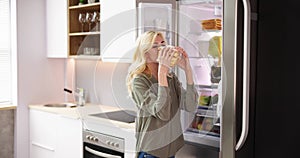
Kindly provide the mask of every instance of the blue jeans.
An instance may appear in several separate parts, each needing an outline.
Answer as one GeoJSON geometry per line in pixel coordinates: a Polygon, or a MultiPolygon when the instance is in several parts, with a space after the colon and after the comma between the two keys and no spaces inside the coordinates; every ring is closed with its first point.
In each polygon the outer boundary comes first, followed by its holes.
{"type": "MultiPolygon", "coordinates": [[[[157,157],[156,157],[145,152],[139,152],[139,154],[138,158],[159,158],[157,157]]],[[[173,157],[168,157],[171,158],[175,158],[175,156],[171,156],[173,157]]]]}

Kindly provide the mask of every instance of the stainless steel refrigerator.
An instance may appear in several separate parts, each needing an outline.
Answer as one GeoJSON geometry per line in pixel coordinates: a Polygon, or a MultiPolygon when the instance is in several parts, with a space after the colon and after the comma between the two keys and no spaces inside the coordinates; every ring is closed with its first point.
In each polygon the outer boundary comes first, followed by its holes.
{"type": "MultiPolygon", "coordinates": [[[[184,132],[184,137],[187,144],[212,149],[219,152],[219,157],[226,158],[233,158],[238,157],[243,158],[254,157],[254,114],[256,85],[257,25],[257,5],[256,1],[244,0],[136,0],[137,12],[138,35],[148,30],[157,30],[162,32],[166,38],[168,44],[183,47],[187,52],[189,56],[194,75],[194,81],[199,97],[196,113],[182,113],[184,132]]],[[[185,84],[185,80],[180,69],[173,69],[178,75],[181,81],[185,84]]]]}

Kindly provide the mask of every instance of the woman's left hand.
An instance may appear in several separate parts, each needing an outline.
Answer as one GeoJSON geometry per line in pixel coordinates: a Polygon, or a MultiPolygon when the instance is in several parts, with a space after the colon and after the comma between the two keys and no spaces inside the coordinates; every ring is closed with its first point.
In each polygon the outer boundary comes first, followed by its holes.
{"type": "Polygon", "coordinates": [[[177,64],[179,67],[185,71],[186,71],[186,70],[191,68],[190,65],[189,59],[187,54],[185,50],[182,48],[177,46],[177,47],[174,48],[179,51],[179,53],[183,54],[182,55],[177,64]]]}
{"type": "Polygon", "coordinates": [[[190,85],[192,85],[194,83],[193,80],[193,74],[192,70],[188,56],[186,52],[183,48],[179,47],[175,47],[182,55],[180,59],[177,64],[179,67],[185,71],[187,83],[190,85]]]}

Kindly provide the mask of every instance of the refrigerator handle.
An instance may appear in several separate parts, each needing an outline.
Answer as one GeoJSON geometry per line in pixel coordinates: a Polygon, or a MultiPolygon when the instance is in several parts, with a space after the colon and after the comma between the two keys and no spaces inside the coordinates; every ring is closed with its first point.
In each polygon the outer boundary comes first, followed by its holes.
{"type": "Polygon", "coordinates": [[[236,151],[240,149],[243,145],[245,142],[247,138],[249,125],[249,92],[250,72],[250,35],[251,15],[251,8],[249,0],[241,0],[243,1],[244,13],[244,29],[243,58],[243,96],[242,123],[242,131],[239,139],[236,145],[235,149],[236,151]]]}

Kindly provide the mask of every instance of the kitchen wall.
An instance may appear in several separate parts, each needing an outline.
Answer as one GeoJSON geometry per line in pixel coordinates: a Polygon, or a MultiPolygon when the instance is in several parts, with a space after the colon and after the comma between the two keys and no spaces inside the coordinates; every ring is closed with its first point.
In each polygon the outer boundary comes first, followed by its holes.
{"type": "Polygon", "coordinates": [[[95,60],[89,61],[91,60],[76,60],[75,68],[76,86],[81,87],[87,90],[87,102],[95,103],[100,104],[106,105],[117,106],[123,108],[136,108],[132,101],[129,97],[127,92],[126,81],[125,81],[129,64],[123,63],[104,63],[100,61],[95,60]]]}
{"type": "Polygon", "coordinates": [[[41,0],[13,0],[16,5],[17,13],[16,17],[17,27],[16,29],[17,33],[16,37],[17,39],[17,48],[16,52],[17,58],[17,83],[18,91],[16,99],[16,103],[18,106],[16,110],[15,123],[15,148],[14,154],[15,158],[29,158],[29,125],[28,104],[38,104],[46,102],[59,102],[64,101],[64,93],[63,91],[65,74],[64,70],[65,66],[65,59],[50,59],[46,58],[46,50],[45,17],[45,1],[41,0]]]}
{"type": "Polygon", "coordinates": [[[13,158],[14,154],[14,115],[15,111],[13,110],[0,110],[0,143],[0,157],[7,158],[13,158]]]}

